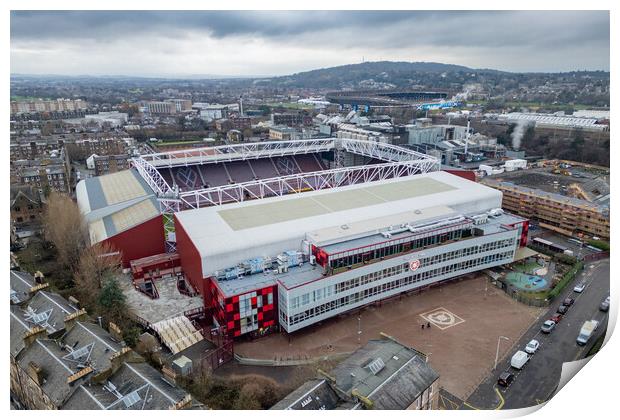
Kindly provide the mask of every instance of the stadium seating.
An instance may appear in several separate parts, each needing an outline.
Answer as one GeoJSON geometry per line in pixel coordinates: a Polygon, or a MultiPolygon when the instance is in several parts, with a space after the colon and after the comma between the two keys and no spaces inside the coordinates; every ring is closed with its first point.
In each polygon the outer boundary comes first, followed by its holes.
{"type": "Polygon", "coordinates": [[[315,155],[311,154],[292,156],[290,157],[296,161],[298,167],[300,168],[302,173],[319,171],[323,169],[315,155]]]}
{"type": "MultiPolygon", "coordinates": [[[[211,187],[222,186],[251,181],[257,179],[266,179],[307,172],[313,172],[327,169],[318,154],[305,154],[304,155],[288,156],[222,163],[197,165],[193,166],[170,168],[161,168],[160,172],[169,185],[177,184],[182,191],[188,191],[211,187]]],[[[258,194],[258,188],[255,189],[258,194]]]]}
{"type": "Polygon", "coordinates": [[[230,184],[231,181],[224,166],[219,164],[209,164],[205,165],[198,166],[199,171],[200,171],[205,182],[205,187],[212,187],[226,185],[230,184]]]}
{"type": "Polygon", "coordinates": [[[238,183],[254,180],[255,178],[252,168],[248,165],[248,161],[236,161],[232,162],[229,162],[225,164],[233,182],[238,183]]]}
{"type": "Polygon", "coordinates": [[[201,187],[202,182],[199,174],[195,167],[191,166],[183,167],[174,168],[172,172],[174,179],[179,187],[184,191],[197,189],[201,187]]]}
{"type": "Polygon", "coordinates": [[[259,179],[264,179],[271,178],[279,176],[278,172],[276,170],[274,165],[270,159],[259,159],[255,160],[247,161],[252,168],[254,172],[259,179]]]}

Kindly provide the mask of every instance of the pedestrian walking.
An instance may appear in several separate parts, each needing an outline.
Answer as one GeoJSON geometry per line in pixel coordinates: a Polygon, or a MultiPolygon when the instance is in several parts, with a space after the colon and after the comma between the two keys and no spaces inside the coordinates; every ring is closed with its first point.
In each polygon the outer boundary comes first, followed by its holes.
{"type": "Polygon", "coordinates": [[[426,326],[429,330],[431,327],[431,326],[430,322],[429,323],[428,321],[426,326]]]}

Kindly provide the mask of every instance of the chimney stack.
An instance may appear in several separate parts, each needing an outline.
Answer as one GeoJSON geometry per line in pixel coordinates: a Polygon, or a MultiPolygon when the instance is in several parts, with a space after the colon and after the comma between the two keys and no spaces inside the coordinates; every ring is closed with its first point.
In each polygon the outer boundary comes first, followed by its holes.
{"type": "Polygon", "coordinates": [[[28,347],[38,339],[41,338],[47,337],[47,330],[44,328],[39,326],[35,326],[23,335],[24,344],[26,348],[28,347]]]}
{"type": "Polygon", "coordinates": [[[27,368],[27,372],[30,377],[34,380],[37,385],[41,386],[43,385],[44,377],[43,371],[41,367],[39,365],[32,361],[30,361],[27,368]]]}

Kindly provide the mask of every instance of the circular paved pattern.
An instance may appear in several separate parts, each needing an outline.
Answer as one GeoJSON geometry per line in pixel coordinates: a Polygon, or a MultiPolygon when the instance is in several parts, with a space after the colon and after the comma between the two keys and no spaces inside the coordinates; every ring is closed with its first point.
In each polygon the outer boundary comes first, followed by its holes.
{"type": "Polygon", "coordinates": [[[436,324],[447,326],[455,324],[457,320],[453,314],[447,311],[439,311],[428,314],[427,317],[430,321],[436,324]]]}

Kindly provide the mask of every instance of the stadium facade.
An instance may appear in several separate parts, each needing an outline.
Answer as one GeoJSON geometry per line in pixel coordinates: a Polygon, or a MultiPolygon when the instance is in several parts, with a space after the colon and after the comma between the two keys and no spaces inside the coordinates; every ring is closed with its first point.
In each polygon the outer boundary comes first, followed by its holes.
{"type": "Polygon", "coordinates": [[[436,159],[392,145],[344,139],[323,139],[306,141],[273,142],[209,148],[150,155],[133,160],[134,168],[113,180],[103,177],[89,179],[78,187],[78,202],[88,221],[92,241],[110,241],[122,252],[124,262],[165,251],[178,254],[184,277],[203,298],[207,315],[232,338],[246,334],[264,334],[279,327],[290,333],[323,320],[387,298],[449,280],[454,277],[514,261],[519,248],[526,245],[528,220],[501,211],[502,192],[440,170],[436,159]]]}

